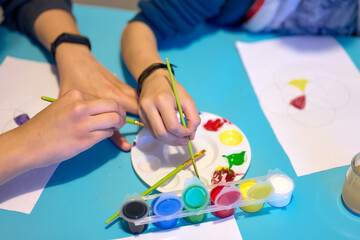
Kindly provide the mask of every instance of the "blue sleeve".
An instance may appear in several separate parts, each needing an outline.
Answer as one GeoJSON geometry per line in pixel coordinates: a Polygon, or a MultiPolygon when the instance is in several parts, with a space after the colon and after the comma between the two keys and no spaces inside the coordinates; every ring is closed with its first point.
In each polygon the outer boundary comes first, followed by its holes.
{"type": "Polygon", "coordinates": [[[220,12],[226,0],[141,0],[139,3],[140,13],[138,13],[132,21],[140,21],[145,23],[151,27],[158,39],[167,39],[179,35],[183,35],[190,32],[199,24],[214,16],[220,12]]]}
{"type": "Polygon", "coordinates": [[[5,20],[4,21],[8,28],[14,30],[18,30],[31,36],[34,37],[34,31],[33,26],[35,21],[40,14],[47,10],[52,9],[61,9],[71,13],[71,0],[12,0],[8,0],[1,6],[3,7],[5,20]]]}

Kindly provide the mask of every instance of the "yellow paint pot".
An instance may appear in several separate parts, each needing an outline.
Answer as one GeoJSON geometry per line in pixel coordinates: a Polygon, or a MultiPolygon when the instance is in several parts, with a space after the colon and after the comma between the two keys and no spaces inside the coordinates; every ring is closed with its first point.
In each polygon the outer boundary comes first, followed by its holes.
{"type": "Polygon", "coordinates": [[[247,196],[249,200],[259,200],[263,199],[267,197],[271,194],[273,193],[273,187],[270,185],[266,183],[261,183],[259,184],[258,184],[249,190],[247,196]]]}
{"type": "MultiPolygon", "coordinates": [[[[253,180],[248,180],[239,185],[239,189],[243,195],[243,200],[248,200],[248,192],[252,187],[256,185],[257,182],[253,180]]],[[[261,204],[256,204],[240,207],[243,211],[253,213],[258,211],[263,207],[263,203],[259,203],[261,204]]]]}
{"type": "Polygon", "coordinates": [[[242,133],[236,130],[228,130],[224,131],[219,134],[220,142],[224,144],[224,145],[231,146],[235,146],[239,145],[242,141],[243,140],[243,136],[242,133]]]}

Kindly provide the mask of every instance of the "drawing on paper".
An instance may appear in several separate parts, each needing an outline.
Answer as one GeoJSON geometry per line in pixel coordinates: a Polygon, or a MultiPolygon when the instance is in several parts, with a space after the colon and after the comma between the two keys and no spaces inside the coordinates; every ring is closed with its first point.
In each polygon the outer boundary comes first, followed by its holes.
{"type": "Polygon", "coordinates": [[[298,109],[302,110],[303,109],[305,108],[306,102],[305,89],[308,82],[308,80],[306,79],[294,79],[290,81],[289,80],[288,84],[293,86],[300,90],[302,93],[302,95],[296,97],[290,101],[290,104],[298,109]]]}
{"type": "Polygon", "coordinates": [[[322,126],[330,124],[335,119],[337,112],[349,102],[350,98],[350,91],[340,80],[328,75],[316,71],[309,66],[299,64],[296,66],[286,66],[278,69],[273,76],[273,81],[269,84],[260,92],[259,97],[261,105],[272,114],[288,116],[294,121],[307,126],[322,126]]]}
{"type": "Polygon", "coordinates": [[[3,119],[1,119],[0,124],[0,134],[4,133],[17,127],[23,124],[28,121],[31,117],[35,115],[47,106],[50,104],[46,102],[45,102],[38,97],[34,97],[34,98],[28,100],[13,108],[1,109],[0,109],[3,119]]]}

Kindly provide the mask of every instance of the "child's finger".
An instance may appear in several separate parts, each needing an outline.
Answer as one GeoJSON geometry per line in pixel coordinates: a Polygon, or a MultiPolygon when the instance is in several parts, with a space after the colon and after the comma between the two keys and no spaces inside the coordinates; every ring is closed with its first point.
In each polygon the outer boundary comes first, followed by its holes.
{"type": "Polygon", "coordinates": [[[187,122],[187,126],[191,132],[191,134],[193,134],[201,123],[201,119],[200,117],[197,109],[194,102],[193,101],[189,101],[188,103],[184,105],[183,109],[186,116],[187,122]]]}
{"type": "Polygon", "coordinates": [[[107,129],[112,128],[120,129],[125,123],[125,119],[121,115],[116,112],[109,112],[100,114],[97,115],[91,116],[88,120],[89,131],[94,131],[107,129]]]}
{"type": "Polygon", "coordinates": [[[88,101],[86,102],[89,116],[90,115],[95,115],[108,112],[118,112],[124,119],[126,115],[126,114],[124,110],[120,107],[117,101],[113,99],[95,99],[97,100],[88,101]]]}
{"type": "Polygon", "coordinates": [[[103,129],[91,132],[90,135],[91,133],[92,140],[94,144],[103,140],[107,138],[110,138],[114,133],[114,129],[112,128],[108,128],[110,129],[103,129]]]}
{"type": "Polygon", "coordinates": [[[165,126],[166,130],[172,134],[180,138],[188,136],[193,133],[189,128],[184,127],[178,118],[176,112],[174,108],[174,103],[173,105],[170,101],[159,106],[159,111],[165,126]]]}
{"type": "Polygon", "coordinates": [[[124,151],[130,151],[132,146],[121,133],[117,130],[115,130],[113,135],[110,138],[111,141],[121,149],[124,151]]]}

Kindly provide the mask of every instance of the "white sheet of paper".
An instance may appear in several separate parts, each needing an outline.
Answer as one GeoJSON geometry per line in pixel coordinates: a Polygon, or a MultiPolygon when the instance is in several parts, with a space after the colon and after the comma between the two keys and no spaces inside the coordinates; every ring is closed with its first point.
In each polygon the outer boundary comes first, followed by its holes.
{"type": "Polygon", "coordinates": [[[231,239],[242,240],[242,237],[235,219],[234,216],[228,218],[204,223],[191,225],[155,232],[137,235],[120,239],[123,240],[152,240],[156,239],[167,240],[195,240],[204,239],[208,240],[231,239]]]}
{"type": "Polygon", "coordinates": [[[360,73],[340,44],[333,37],[295,36],[280,38],[253,43],[236,42],[236,45],[260,104],[275,134],[288,156],[298,176],[300,176],[341,166],[348,165],[355,154],[360,151],[360,73]]]}
{"type": "MultiPolygon", "coordinates": [[[[55,67],[49,64],[7,57],[0,67],[0,134],[17,127],[13,118],[21,114],[27,114],[30,118],[39,112],[49,104],[41,99],[41,96],[57,97],[59,89],[57,79],[57,75],[55,67]]],[[[51,166],[30,171],[19,176],[0,186],[0,208],[30,214],[47,183],[58,165],[56,164],[51,166]]]]}

